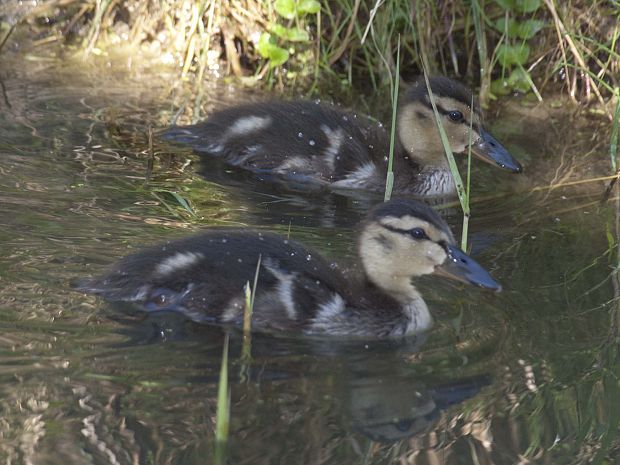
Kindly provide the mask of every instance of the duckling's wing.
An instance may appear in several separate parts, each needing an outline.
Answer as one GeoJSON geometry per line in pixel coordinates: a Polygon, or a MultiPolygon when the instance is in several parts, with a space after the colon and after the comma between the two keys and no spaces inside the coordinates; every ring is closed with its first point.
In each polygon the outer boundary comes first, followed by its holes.
{"type": "Polygon", "coordinates": [[[77,289],[99,295],[111,301],[130,301],[147,311],[173,311],[181,313],[197,323],[242,324],[245,301],[244,285],[253,283],[258,260],[261,259],[254,308],[253,323],[257,329],[291,329],[304,327],[322,305],[338,296],[344,285],[340,273],[317,254],[295,242],[276,235],[259,233],[250,233],[236,230],[211,232],[154,247],[122,259],[105,275],[78,283],[77,289]]]}

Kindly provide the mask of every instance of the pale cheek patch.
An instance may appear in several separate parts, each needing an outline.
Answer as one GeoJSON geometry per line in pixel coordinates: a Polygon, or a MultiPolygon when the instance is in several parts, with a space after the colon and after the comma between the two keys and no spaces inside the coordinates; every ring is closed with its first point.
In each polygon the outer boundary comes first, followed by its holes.
{"type": "Polygon", "coordinates": [[[161,276],[168,275],[179,270],[187,268],[204,258],[203,254],[196,252],[179,252],[174,255],[167,258],[156,266],[155,273],[161,276]]]}
{"type": "Polygon", "coordinates": [[[447,255],[443,247],[439,246],[435,244],[431,244],[427,249],[425,253],[427,260],[434,266],[438,266],[443,264],[447,260],[447,255]]]}

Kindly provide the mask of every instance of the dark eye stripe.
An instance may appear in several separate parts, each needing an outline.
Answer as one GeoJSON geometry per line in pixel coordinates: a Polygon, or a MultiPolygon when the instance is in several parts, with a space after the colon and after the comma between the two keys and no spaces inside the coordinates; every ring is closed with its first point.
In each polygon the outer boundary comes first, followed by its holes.
{"type": "Polygon", "coordinates": [[[398,234],[408,235],[416,239],[421,239],[431,240],[423,229],[418,227],[411,229],[401,229],[394,227],[390,225],[385,225],[384,223],[383,227],[393,232],[400,233],[398,234]]]}

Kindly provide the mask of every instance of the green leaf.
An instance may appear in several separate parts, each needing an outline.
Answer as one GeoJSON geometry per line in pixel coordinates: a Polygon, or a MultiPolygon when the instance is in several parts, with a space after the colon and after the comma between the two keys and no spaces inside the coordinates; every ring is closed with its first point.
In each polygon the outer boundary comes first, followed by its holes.
{"type": "Polygon", "coordinates": [[[536,20],[518,21],[512,18],[509,19],[506,28],[506,19],[503,17],[495,21],[494,27],[499,31],[503,33],[507,33],[508,38],[519,38],[525,40],[527,40],[531,38],[544,27],[545,23],[542,21],[536,20]]]}
{"type": "Polygon", "coordinates": [[[278,24],[274,24],[269,26],[269,28],[270,32],[283,39],[286,39],[287,35],[287,28],[282,25],[278,24]]]}
{"type": "Polygon", "coordinates": [[[508,21],[508,25],[506,26],[506,17],[502,17],[495,21],[494,25],[496,29],[502,33],[506,33],[509,38],[514,38],[518,37],[519,27],[520,23],[511,17],[508,21]]]}
{"type": "Polygon", "coordinates": [[[513,91],[517,91],[522,93],[526,93],[530,91],[530,80],[528,74],[523,68],[519,67],[514,69],[508,77],[507,79],[496,79],[491,84],[491,92],[495,95],[506,95],[513,91]]]}
{"type": "Polygon", "coordinates": [[[541,5],[541,0],[518,0],[514,2],[515,11],[522,13],[530,13],[535,11],[539,9],[541,5]]]}
{"type": "Polygon", "coordinates": [[[293,27],[295,28],[290,28],[286,30],[286,34],[285,38],[290,41],[295,42],[308,42],[310,39],[309,33],[306,31],[299,28],[293,27]]]}
{"type": "Polygon", "coordinates": [[[271,50],[269,56],[270,63],[270,67],[275,67],[279,66],[283,64],[288,60],[290,55],[288,51],[278,46],[274,46],[271,50]]]}
{"type": "Polygon", "coordinates": [[[319,2],[315,0],[300,0],[297,7],[297,11],[301,14],[315,14],[319,12],[321,8],[321,6],[319,2]]]}
{"type": "Polygon", "coordinates": [[[499,45],[498,52],[498,60],[503,67],[508,67],[512,65],[525,64],[530,54],[530,49],[527,44],[511,45],[504,44],[499,45]]]}
{"type": "Polygon", "coordinates": [[[515,3],[519,1],[520,0],[495,0],[495,2],[505,10],[514,10],[515,8],[515,3]]]}
{"type": "Polygon", "coordinates": [[[527,20],[519,24],[518,29],[517,36],[522,39],[526,40],[531,38],[545,26],[545,22],[538,20],[527,20]]]}
{"type": "Polygon", "coordinates": [[[266,32],[263,32],[260,37],[257,45],[257,49],[260,55],[264,58],[269,58],[269,54],[271,49],[275,44],[273,39],[272,39],[270,34],[266,32]]]}
{"type": "Polygon", "coordinates": [[[296,6],[294,0],[276,0],[274,6],[277,13],[282,17],[289,19],[293,19],[296,15],[296,6]]]}
{"type": "Polygon", "coordinates": [[[508,83],[507,80],[499,78],[491,82],[491,93],[495,95],[499,95],[503,96],[507,95],[511,92],[511,88],[508,83]]]}
{"type": "Polygon", "coordinates": [[[309,33],[306,31],[296,27],[287,28],[279,24],[275,24],[270,26],[269,30],[274,34],[282,39],[294,42],[308,42],[310,39],[309,33]]]}
{"type": "Polygon", "coordinates": [[[289,52],[275,44],[275,41],[269,33],[264,32],[259,39],[257,46],[257,50],[262,57],[269,59],[270,63],[269,62],[270,67],[275,67],[279,66],[287,61],[289,57],[289,52]]]}
{"type": "Polygon", "coordinates": [[[530,85],[527,72],[523,68],[519,67],[519,68],[514,69],[508,78],[508,85],[513,89],[519,92],[523,93],[527,93],[530,89],[530,85]]]}

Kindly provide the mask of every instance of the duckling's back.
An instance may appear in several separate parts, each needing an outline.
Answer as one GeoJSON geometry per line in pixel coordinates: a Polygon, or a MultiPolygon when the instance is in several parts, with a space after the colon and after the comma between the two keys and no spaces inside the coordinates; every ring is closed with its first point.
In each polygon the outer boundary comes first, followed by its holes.
{"type": "Polygon", "coordinates": [[[319,308],[344,292],[346,287],[338,270],[328,263],[317,253],[281,236],[266,233],[235,230],[217,230],[150,248],[121,260],[106,275],[81,282],[76,287],[83,291],[100,295],[111,301],[132,301],[147,311],[177,311],[195,322],[242,325],[245,297],[243,289],[247,282],[253,283],[259,255],[261,259],[253,321],[254,327],[287,330],[302,329],[319,308]]]}
{"type": "Polygon", "coordinates": [[[345,185],[348,179],[351,184],[358,178],[364,178],[364,184],[370,188],[375,181],[379,189],[384,183],[386,159],[389,145],[389,137],[380,123],[330,105],[307,101],[281,101],[241,105],[215,112],[205,121],[192,126],[173,127],[164,134],[165,139],[190,145],[196,152],[221,158],[230,164],[257,172],[268,172],[299,181],[307,181],[323,183],[344,183],[343,187],[357,187],[345,185]]]}

